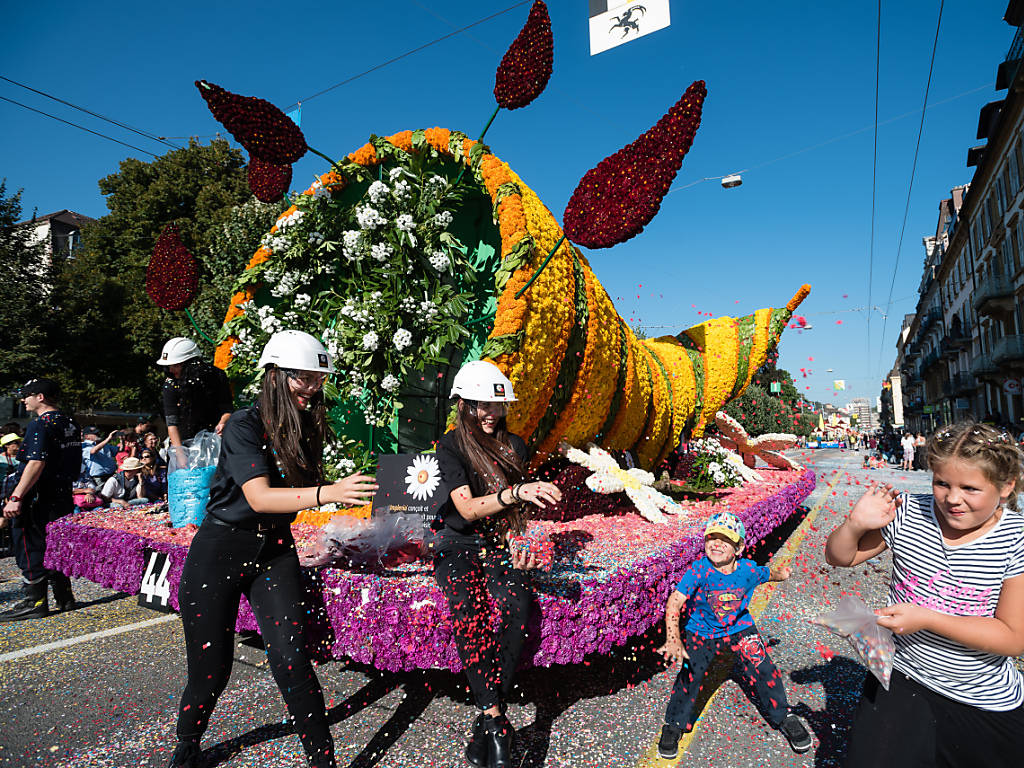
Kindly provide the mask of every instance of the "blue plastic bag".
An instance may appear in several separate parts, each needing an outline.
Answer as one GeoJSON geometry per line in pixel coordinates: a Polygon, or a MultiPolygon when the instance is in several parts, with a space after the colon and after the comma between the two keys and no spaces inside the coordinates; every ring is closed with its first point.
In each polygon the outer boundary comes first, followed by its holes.
{"type": "Polygon", "coordinates": [[[168,501],[172,527],[179,528],[191,524],[200,525],[205,518],[211,483],[219,456],[221,439],[215,433],[201,431],[193,438],[184,442],[181,447],[170,447],[168,457],[168,501]]]}

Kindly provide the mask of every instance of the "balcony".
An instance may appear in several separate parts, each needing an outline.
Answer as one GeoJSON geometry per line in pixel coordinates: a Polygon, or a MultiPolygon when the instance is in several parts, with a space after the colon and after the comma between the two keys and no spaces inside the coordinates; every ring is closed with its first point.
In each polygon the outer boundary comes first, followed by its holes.
{"type": "Polygon", "coordinates": [[[994,362],[991,356],[986,354],[982,354],[974,358],[971,363],[970,372],[972,376],[977,377],[996,374],[1000,370],[994,362]]]}
{"type": "Polygon", "coordinates": [[[922,376],[935,367],[942,359],[937,350],[933,350],[923,357],[920,367],[922,376]]]}
{"type": "Polygon", "coordinates": [[[1014,300],[1012,284],[1004,277],[991,275],[980,281],[972,299],[973,307],[980,315],[994,315],[1011,313],[1014,308],[1014,300]]]}
{"type": "Polygon", "coordinates": [[[1019,27],[1004,61],[998,66],[996,82],[996,90],[1002,90],[1007,88],[1012,84],[1024,56],[1024,28],[1019,27]]]}
{"type": "Polygon", "coordinates": [[[942,311],[936,307],[932,307],[927,311],[926,316],[931,324],[936,324],[941,322],[943,318],[942,311]]]}
{"type": "Polygon", "coordinates": [[[970,326],[962,325],[955,322],[946,337],[945,342],[951,349],[964,349],[969,347],[971,342],[972,331],[970,326]]]}
{"type": "Polygon", "coordinates": [[[958,373],[951,378],[951,382],[954,394],[960,395],[972,392],[977,388],[977,383],[973,375],[965,373],[958,373]]]}
{"type": "Polygon", "coordinates": [[[995,365],[1009,367],[1024,367],[1024,335],[1014,335],[1004,336],[996,340],[993,346],[992,359],[995,365]]]}
{"type": "Polygon", "coordinates": [[[952,397],[955,393],[954,384],[951,378],[943,381],[941,386],[941,390],[944,397],[948,398],[952,397]]]}

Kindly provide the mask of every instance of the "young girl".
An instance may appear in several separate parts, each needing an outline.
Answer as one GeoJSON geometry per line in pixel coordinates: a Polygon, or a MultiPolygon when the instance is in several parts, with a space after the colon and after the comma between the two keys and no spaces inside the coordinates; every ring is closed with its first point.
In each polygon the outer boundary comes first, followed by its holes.
{"type": "Polygon", "coordinates": [[[452,397],[458,397],[456,427],[442,437],[437,446],[437,458],[450,496],[438,513],[444,528],[438,533],[434,575],[449,603],[455,627],[455,640],[475,701],[481,712],[474,724],[472,737],[466,749],[466,760],[479,768],[506,768],[510,765],[512,729],[504,714],[504,705],[511,690],[524,641],[531,595],[524,572],[536,565],[534,556],[510,547],[509,539],[525,529],[525,501],[544,508],[561,500],[559,488],[548,482],[523,482],[527,453],[524,440],[506,430],[507,403],[515,401],[512,385],[496,366],[483,360],[464,364],[453,381],[452,397]],[[502,621],[497,637],[491,628],[489,598],[499,605],[502,621]]]}
{"type": "Polygon", "coordinates": [[[258,363],[265,370],[258,405],[235,412],[224,427],[222,446],[205,518],[189,549],[179,588],[179,604],[184,627],[188,681],[181,700],[176,731],[179,742],[169,768],[199,766],[199,743],[217,700],[228,681],[233,659],[233,640],[240,595],[245,594],[255,614],[267,652],[269,664],[312,767],[333,768],[336,764],[321,688],[305,650],[302,626],[306,612],[305,595],[290,525],[298,511],[325,503],[366,504],[377,487],[365,476],[355,474],[333,484],[323,483],[322,448],[328,431],[322,385],[334,369],[324,345],[307,333],[286,329],[271,336],[258,363]]]}
{"type": "Polygon", "coordinates": [[[846,521],[829,536],[825,558],[831,565],[855,566],[891,548],[893,564],[887,607],[879,611],[878,623],[895,632],[896,652],[888,692],[869,674],[855,719],[845,765],[849,768],[883,765],[1019,767],[1024,753],[1024,679],[1010,658],[1024,653],[1024,516],[1016,508],[1016,493],[1021,489],[1024,458],[1017,445],[993,427],[962,422],[939,430],[927,446],[927,463],[933,474],[933,494],[900,495],[889,485],[872,487],[855,505],[846,521]]]}

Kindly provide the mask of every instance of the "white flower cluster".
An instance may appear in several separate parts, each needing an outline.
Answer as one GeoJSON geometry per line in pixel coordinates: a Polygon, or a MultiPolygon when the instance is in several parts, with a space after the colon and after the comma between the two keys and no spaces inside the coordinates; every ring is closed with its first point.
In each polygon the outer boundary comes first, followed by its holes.
{"type": "Polygon", "coordinates": [[[315,201],[331,197],[331,193],[328,189],[324,187],[320,181],[316,181],[312,186],[312,193],[311,197],[315,201]]]}
{"type": "Polygon", "coordinates": [[[397,391],[400,385],[399,380],[391,374],[387,374],[382,381],[381,384],[382,389],[390,393],[393,393],[397,391]]]}
{"type": "Polygon", "coordinates": [[[396,220],[396,227],[400,230],[406,232],[412,232],[415,228],[416,224],[412,214],[404,213],[398,216],[396,220]]]}
{"type": "Polygon", "coordinates": [[[368,312],[356,306],[353,300],[349,299],[338,312],[343,316],[348,318],[356,324],[367,324],[370,320],[370,316],[368,312]]]}
{"type": "Polygon", "coordinates": [[[403,169],[399,167],[395,167],[390,170],[388,175],[390,181],[394,182],[401,178],[405,173],[403,169]]]}
{"type": "Polygon", "coordinates": [[[379,340],[377,332],[371,330],[363,335],[362,340],[362,348],[367,351],[375,351],[378,347],[379,340]]]}
{"type": "Polygon", "coordinates": [[[282,329],[282,324],[279,318],[277,318],[274,312],[274,308],[268,305],[257,307],[256,312],[259,324],[263,331],[268,334],[272,334],[282,329]]]}
{"type": "Polygon", "coordinates": [[[379,180],[375,180],[370,186],[367,193],[372,203],[377,205],[386,199],[388,192],[388,188],[386,184],[379,180]]]}
{"type": "Polygon", "coordinates": [[[289,240],[281,235],[276,234],[272,235],[268,234],[262,239],[262,245],[271,251],[276,254],[283,254],[287,251],[290,244],[289,240]]]}
{"type": "Polygon", "coordinates": [[[279,231],[283,231],[300,223],[304,217],[304,213],[298,209],[278,220],[277,225],[279,231]]]}
{"type": "Polygon", "coordinates": [[[447,271],[450,265],[450,258],[443,250],[435,250],[429,258],[432,267],[439,272],[443,272],[447,271]]]}
{"type": "Polygon", "coordinates": [[[362,232],[355,230],[346,230],[342,236],[342,250],[345,257],[350,261],[355,261],[361,256],[360,249],[362,241],[362,232]]]}
{"type": "Polygon", "coordinates": [[[394,345],[397,350],[401,351],[411,345],[413,339],[411,332],[403,328],[399,328],[393,336],[392,340],[394,345]]]}
{"type": "Polygon", "coordinates": [[[395,182],[393,193],[396,200],[406,200],[411,196],[412,190],[411,185],[406,180],[400,180],[395,182]]]}
{"type": "Polygon", "coordinates": [[[302,312],[310,308],[312,301],[311,295],[304,293],[300,293],[295,296],[293,303],[293,310],[297,312],[302,312]]]}
{"type": "Polygon", "coordinates": [[[314,231],[309,234],[308,241],[311,245],[317,246],[322,245],[326,240],[325,236],[321,233],[317,231],[314,231]]]}
{"type": "Polygon", "coordinates": [[[374,259],[379,262],[386,262],[393,254],[393,249],[388,243],[376,243],[371,246],[371,254],[374,259]]]}
{"type": "Polygon", "coordinates": [[[374,208],[368,205],[365,205],[356,209],[356,219],[361,229],[368,231],[373,231],[379,226],[383,226],[387,224],[387,220],[374,208]]]}
{"type": "Polygon", "coordinates": [[[453,222],[453,214],[449,211],[441,211],[434,216],[434,224],[441,228],[445,229],[453,222]]]}
{"type": "MultiPolygon", "coordinates": [[[[275,283],[271,289],[271,294],[276,297],[280,298],[292,295],[296,292],[299,287],[308,281],[308,276],[302,273],[295,271],[285,271],[276,277],[275,283]]],[[[271,274],[272,273],[268,273],[268,278],[271,274]]]]}

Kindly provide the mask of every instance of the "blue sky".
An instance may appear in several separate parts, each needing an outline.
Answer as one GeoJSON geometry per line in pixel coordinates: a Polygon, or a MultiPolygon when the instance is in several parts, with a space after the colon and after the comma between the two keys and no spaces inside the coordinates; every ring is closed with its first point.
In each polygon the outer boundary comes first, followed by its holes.
{"type": "MultiPolygon", "coordinates": [[[[709,91],[700,132],[659,214],[641,235],[624,244],[587,254],[623,316],[657,334],[676,332],[712,315],[740,315],[785,303],[803,281],[814,287],[801,309],[814,329],[783,336],[780,364],[791,371],[806,396],[842,404],[853,396],[877,397],[881,378],[892,365],[901,317],[914,309],[924,253],[920,238],[934,232],[940,199],[972,176],[965,164],[981,105],[1004,95],[994,91],[995,72],[1015,33],[1002,19],[1006,0],[950,0],[945,6],[906,231],[893,277],[939,3],[914,0],[883,3],[874,261],[869,304],[884,307],[893,285],[884,340],[882,310],[873,311],[868,325],[876,3],[671,1],[672,27],[594,57],[588,56],[586,0],[550,0],[555,46],[554,74],[545,93],[528,108],[500,114],[486,140],[559,217],[583,173],[653,124],[694,79],[705,79],[709,91]],[[741,187],[724,191],[716,181],[694,182],[748,168],[741,187]],[[846,379],[848,392],[833,395],[832,379],[846,379]]],[[[529,3],[313,99],[310,95],[509,5],[514,1],[393,0],[377,3],[67,3],[18,4],[6,9],[0,37],[0,74],[158,136],[210,138],[219,128],[191,83],[199,77],[286,107],[304,98],[302,126],[310,145],[339,156],[363,144],[369,135],[438,125],[477,134],[493,108],[493,71],[528,14],[529,3]]],[[[150,157],[0,100],[0,171],[10,190],[22,188],[25,216],[68,208],[95,217],[107,212],[96,183],[127,156],[150,157]]],[[[159,154],[167,148],[0,80],[0,94],[159,154]]],[[[311,153],[296,164],[294,187],[302,188],[325,166],[311,153]]]]}

